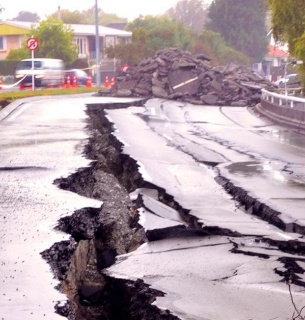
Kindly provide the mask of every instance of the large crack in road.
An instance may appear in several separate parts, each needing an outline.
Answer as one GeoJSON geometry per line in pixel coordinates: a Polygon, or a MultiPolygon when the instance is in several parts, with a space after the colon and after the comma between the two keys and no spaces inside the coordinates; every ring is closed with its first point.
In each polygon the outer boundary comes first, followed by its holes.
{"type": "MultiPolygon", "coordinates": [[[[167,309],[158,308],[153,302],[165,295],[162,291],[154,289],[141,279],[135,280],[114,277],[103,270],[113,265],[117,256],[132,252],[144,243],[173,238],[197,237],[207,239],[220,236],[223,240],[206,245],[211,247],[224,245],[232,247],[231,253],[254,256],[264,259],[269,259],[269,252],[277,250],[291,254],[298,254],[298,258],[291,255],[277,258],[283,267],[273,271],[282,277],[282,281],[286,281],[303,287],[304,283],[298,275],[305,273],[302,267],[305,245],[298,240],[282,241],[259,236],[251,238],[255,245],[248,246],[249,238],[235,231],[215,226],[205,226],[194,216],[162,188],[144,180],[139,171],[139,164],[129,156],[122,153],[123,145],[113,134],[113,127],[106,114],[105,109],[125,108],[130,105],[135,106],[135,101],[132,104],[121,104],[89,105],[87,111],[88,117],[88,126],[91,136],[85,150],[87,158],[93,160],[90,167],[80,169],[69,177],[58,179],[54,183],[60,188],[102,201],[102,209],[86,208],[76,211],[73,215],[60,219],[57,228],[71,235],[70,240],[54,244],[50,249],[43,252],[42,256],[49,262],[54,273],[61,283],[59,289],[69,297],[69,304],[56,306],[57,312],[69,319],[145,319],[149,320],[182,319],[184,315],[173,314],[167,309]],[[174,223],[152,230],[143,228],[139,222],[141,212],[148,215],[154,215],[154,205],[160,212],[160,207],[169,214],[178,216],[174,223]],[[132,192],[136,196],[131,199],[132,192]]],[[[236,191],[231,183],[218,176],[223,187],[236,196],[234,200],[247,209],[251,207],[268,216],[267,221],[283,230],[286,228],[274,212],[263,203],[258,203],[240,188],[236,191]]],[[[139,101],[137,105],[142,106],[146,101],[139,101]]],[[[231,277],[238,272],[234,270],[231,277]]],[[[224,279],[214,279],[219,282],[224,279]]]]}

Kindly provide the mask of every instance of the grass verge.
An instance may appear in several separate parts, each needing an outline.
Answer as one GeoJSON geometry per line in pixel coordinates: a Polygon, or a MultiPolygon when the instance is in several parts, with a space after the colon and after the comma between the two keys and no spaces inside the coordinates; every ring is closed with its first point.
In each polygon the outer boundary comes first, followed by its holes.
{"type": "Polygon", "coordinates": [[[34,91],[32,90],[8,91],[6,91],[0,92],[0,110],[9,104],[17,99],[25,98],[29,97],[38,96],[63,95],[72,94],[89,93],[90,92],[95,93],[93,92],[97,92],[100,90],[97,88],[77,87],[78,88],[74,88],[44,89],[39,89],[34,91]]]}

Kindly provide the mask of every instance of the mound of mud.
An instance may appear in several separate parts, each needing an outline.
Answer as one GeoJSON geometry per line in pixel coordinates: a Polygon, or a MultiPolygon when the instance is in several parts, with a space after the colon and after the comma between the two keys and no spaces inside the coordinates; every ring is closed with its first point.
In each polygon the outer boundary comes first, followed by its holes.
{"type": "Polygon", "coordinates": [[[201,54],[193,56],[190,52],[182,51],[176,48],[170,48],[157,51],[153,57],[144,59],[139,65],[133,67],[129,67],[126,72],[122,72],[117,76],[115,86],[108,90],[100,90],[99,95],[108,95],[118,97],[138,97],[153,98],[153,97],[184,101],[196,104],[214,105],[221,106],[248,106],[254,105],[260,102],[261,92],[262,87],[269,89],[275,86],[271,82],[265,79],[251,70],[250,68],[233,64],[222,66],[213,67],[209,64],[210,59],[201,54]]]}

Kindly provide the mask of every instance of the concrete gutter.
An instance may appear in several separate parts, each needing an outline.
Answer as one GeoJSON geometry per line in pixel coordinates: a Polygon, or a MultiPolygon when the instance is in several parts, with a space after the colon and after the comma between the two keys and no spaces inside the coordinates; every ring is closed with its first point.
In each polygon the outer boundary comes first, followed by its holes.
{"type": "Polygon", "coordinates": [[[5,118],[21,105],[26,102],[29,101],[30,98],[25,98],[23,99],[18,99],[13,102],[0,110],[0,121],[4,120],[5,118]]]}

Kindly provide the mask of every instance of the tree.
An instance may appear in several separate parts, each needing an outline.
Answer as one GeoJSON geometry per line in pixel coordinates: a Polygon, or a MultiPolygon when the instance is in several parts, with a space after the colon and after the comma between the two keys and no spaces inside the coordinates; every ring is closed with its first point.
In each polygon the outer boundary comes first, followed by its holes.
{"type": "Polygon", "coordinates": [[[8,54],[5,59],[5,60],[12,61],[19,61],[25,59],[31,58],[31,55],[30,50],[24,47],[20,49],[14,49],[10,50],[8,54]]]}
{"type": "MultiPolygon", "coordinates": [[[[305,61],[305,19],[304,21],[305,13],[305,2],[302,0],[281,0],[280,3],[275,0],[267,0],[267,2],[271,12],[271,24],[273,35],[276,41],[288,44],[288,48],[290,55],[299,60],[305,61]]],[[[299,65],[297,69],[300,73],[303,84],[305,85],[305,66],[303,62],[303,65],[299,65]]]]}
{"type": "Polygon", "coordinates": [[[31,34],[39,40],[39,48],[35,51],[35,56],[39,57],[48,58],[56,58],[61,59],[67,64],[72,63],[76,59],[77,55],[77,50],[76,46],[74,42],[73,33],[70,27],[64,25],[61,20],[49,17],[45,20],[41,21],[39,25],[31,30],[31,34]]]}
{"type": "MultiPolygon", "coordinates": [[[[66,24],[95,24],[95,8],[94,6],[87,10],[81,11],[76,10],[72,12],[68,10],[61,10],[60,13],[60,17],[62,21],[66,24]]],[[[110,23],[127,23],[127,18],[121,18],[119,17],[115,14],[110,14],[106,13],[100,9],[98,9],[98,16],[99,24],[105,26],[110,23]]],[[[51,15],[52,18],[58,18],[58,10],[51,15]]]]}
{"type": "Polygon", "coordinates": [[[132,43],[125,45],[121,45],[113,47],[107,48],[105,52],[109,58],[115,58],[120,59],[122,63],[126,63],[132,65],[138,63],[147,56],[153,56],[157,50],[169,47],[175,47],[197,53],[203,53],[213,59],[213,64],[216,65],[220,63],[225,64],[229,62],[235,62],[241,64],[250,64],[249,58],[243,53],[228,46],[220,34],[212,31],[204,30],[198,35],[193,34],[190,28],[181,22],[173,20],[167,16],[159,17],[146,16],[137,18],[126,27],[132,32],[132,43]]]}
{"type": "Polygon", "coordinates": [[[275,0],[267,0],[267,2],[271,11],[271,25],[274,38],[278,41],[284,43],[288,43],[290,53],[294,54],[298,43],[302,42],[302,37],[304,37],[305,29],[305,2],[302,0],[281,0],[280,2],[275,0]]]}
{"type": "MultiPolygon", "coordinates": [[[[123,18],[119,17],[115,14],[111,14],[107,13],[100,9],[98,9],[98,20],[100,25],[104,25],[105,26],[110,23],[127,23],[127,18],[123,18]]],[[[90,8],[90,9],[82,11],[82,23],[87,24],[95,24],[95,8],[94,6],[90,8]]]]}
{"type": "Polygon", "coordinates": [[[191,30],[180,21],[175,21],[167,16],[159,17],[147,16],[145,17],[140,17],[136,19],[131,23],[128,24],[127,29],[133,31],[137,28],[142,28],[145,33],[147,41],[146,43],[147,49],[147,54],[150,55],[154,54],[156,50],[162,49],[168,47],[176,47],[180,48],[184,50],[190,50],[192,46],[192,39],[193,39],[191,30]]]}
{"type": "MultiPolygon", "coordinates": [[[[67,10],[61,10],[60,12],[60,19],[66,24],[81,24],[82,22],[82,15],[78,10],[72,11],[74,12],[67,10]]],[[[52,18],[59,18],[59,13],[57,12],[56,12],[51,15],[52,18]]]]}
{"type": "MultiPolygon", "coordinates": [[[[76,59],[77,55],[77,50],[76,46],[74,42],[72,30],[68,27],[63,25],[63,21],[49,17],[45,20],[41,21],[37,27],[32,27],[30,32],[28,36],[33,36],[38,39],[39,43],[39,48],[35,52],[35,57],[40,58],[53,58],[62,59],[66,64],[70,64],[76,59]]],[[[13,50],[8,54],[7,60],[13,60],[17,58],[19,60],[26,58],[30,58],[30,54],[28,49],[26,47],[26,41],[24,41],[21,49],[13,50]]]]}
{"type": "Polygon", "coordinates": [[[16,17],[11,20],[16,21],[34,22],[38,22],[40,19],[40,17],[35,13],[27,11],[20,11],[16,17]]]}
{"type": "Polygon", "coordinates": [[[128,30],[132,31],[132,43],[130,44],[107,48],[105,52],[109,58],[117,58],[124,62],[132,65],[137,63],[147,56],[152,56],[157,50],[169,47],[177,47],[185,50],[189,50],[192,48],[193,38],[191,30],[181,22],[172,20],[171,18],[165,16],[161,17],[146,16],[146,17],[141,16],[126,26],[128,30]]]}
{"type": "Polygon", "coordinates": [[[194,53],[203,53],[207,56],[212,59],[212,64],[215,65],[220,65],[218,64],[224,65],[229,63],[234,62],[241,65],[249,65],[250,63],[249,58],[243,53],[232,48],[227,45],[225,41],[220,34],[210,30],[204,30],[197,36],[194,48],[194,53]]]}
{"type": "Polygon", "coordinates": [[[203,28],[206,21],[207,15],[207,11],[208,5],[204,4],[202,0],[180,0],[174,7],[168,10],[165,14],[175,20],[181,21],[195,32],[200,32],[203,28]]]}
{"type": "Polygon", "coordinates": [[[267,45],[268,43],[266,35],[267,34],[265,24],[265,0],[214,0],[211,5],[208,14],[210,21],[207,25],[207,27],[214,31],[219,32],[227,43],[234,48],[244,53],[255,61],[260,61],[267,52],[267,45]]]}

